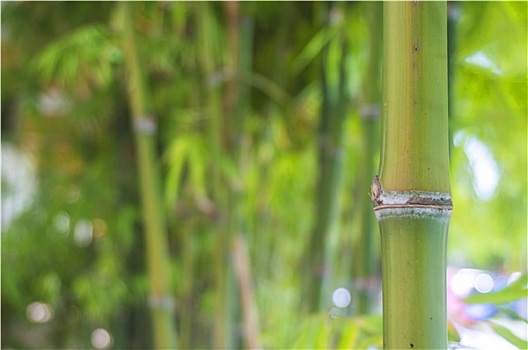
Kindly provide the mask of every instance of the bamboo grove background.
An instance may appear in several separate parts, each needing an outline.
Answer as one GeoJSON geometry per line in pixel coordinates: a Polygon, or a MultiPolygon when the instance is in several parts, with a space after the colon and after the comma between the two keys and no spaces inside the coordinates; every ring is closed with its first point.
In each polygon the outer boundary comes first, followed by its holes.
{"type": "MultiPolygon", "coordinates": [[[[2,346],[6,348],[88,348],[94,346],[94,330],[108,330],[114,348],[180,347],[185,348],[352,348],[381,347],[379,235],[369,196],[372,177],[378,172],[381,99],[382,24],[381,3],[272,2],[30,3],[2,2],[2,346]],[[341,309],[333,305],[332,294],[340,286],[352,291],[351,304],[341,309]],[[29,319],[30,305],[49,308],[51,316],[43,322],[29,319]]],[[[527,113],[526,42],[527,4],[522,2],[455,3],[448,4],[451,184],[454,206],[448,244],[448,264],[453,268],[471,267],[505,274],[526,271],[526,117],[527,113]]],[[[522,346],[522,340],[504,331],[500,334],[522,346]]],[[[450,325],[450,341],[460,339],[455,328],[450,325]]]]}

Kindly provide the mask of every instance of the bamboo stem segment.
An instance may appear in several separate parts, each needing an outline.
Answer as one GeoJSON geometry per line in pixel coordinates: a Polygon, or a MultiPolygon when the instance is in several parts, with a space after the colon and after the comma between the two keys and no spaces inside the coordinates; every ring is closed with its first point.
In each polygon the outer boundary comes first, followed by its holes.
{"type": "Polygon", "coordinates": [[[380,227],[382,263],[384,339],[384,347],[388,349],[447,349],[446,282],[446,245],[449,220],[452,208],[449,179],[447,96],[447,23],[445,2],[384,2],[384,44],[382,150],[379,178],[375,176],[372,187],[372,199],[376,216],[380,227]]]}
{"type": "Polygon", "coordinates": [[[123,1],[122,8],[124,31],[124,46],[126,67],[129,75],[128,82],[128,89],[137,153],[137,159],[145,236],[147,262],[151,285],[149,305],[151,310],[153,326],[154,344],[157,349],[176,349],[176,329],[174,325],[173,314],[174,305],[170,289],[170,268],[169,253],[167,247],[167,227],[162,206],[160,177],[156,162],[155,145],[156,124],[154,120],[148,113],[148,99],[144,73],[138,54],[132,17],[133,13],[131,4],[123,1]]]}
{"type": "Polygon", "coordinates": [[[450,192],[449,179],[447,73],[447,19],[445,2],[427,2],[414,1],[410,2],[384,2],[384,47],[382,148],[380,172],[380,179],[386,189],[398,191],[408,191],[412,190],[450,192]]]}

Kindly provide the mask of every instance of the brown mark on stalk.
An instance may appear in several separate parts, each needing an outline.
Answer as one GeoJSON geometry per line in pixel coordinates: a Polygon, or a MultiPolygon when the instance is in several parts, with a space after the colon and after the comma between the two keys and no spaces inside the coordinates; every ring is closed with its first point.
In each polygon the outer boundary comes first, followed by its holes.
{"type": "Polygon", "coordinates": [[[419,48],[418,44],[415,44],[414,47],[414,52],[418,52],[419,48]]]}
{"type": "Polygon", "coordinates": [[[382,187],[378,176],[376,175],[373,179],[371,191],[371,199],[375,208],[377,206],[383,204],[381,198],[380,199],[382,192],[382,187]]]}

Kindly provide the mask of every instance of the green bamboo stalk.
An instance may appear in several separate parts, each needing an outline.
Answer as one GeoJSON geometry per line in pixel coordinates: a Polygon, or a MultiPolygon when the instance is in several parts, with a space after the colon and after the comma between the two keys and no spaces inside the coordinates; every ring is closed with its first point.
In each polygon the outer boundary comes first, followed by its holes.
{"type": "Polygon", "coordinates": [[[241,21],[239,2],[226,2],[225,6],[227,21],[226,33],[227,50],[222,52],[213,46],[215,30],[211,25],[214,18],[209,5],[200,4],[198,12],[198,22],[199,38],[201,43],[199,56],[205,81],[219,73],[218,59],[226,52],[226,64],[223,71],[225,81],[223,97],[218,88],[203,85],[204,103],[208,108],[208,115],[211,121],[209,130],[214,152],[213,173],[213,189],[215,201],[222,210],[215,262],[217,267],[216,276],[216,286],[217,308],[215,317],[214,348],[233,348],[241,342],[240,333],[237,329],[240,317],[239,313],[240,303],[232,261],[230,257],[233,237],[236,232],[245,232],[243,213],[243,187],[240,178],[224,172],[221,162],[228,162],[238,170],[241,170],[241,150],[243,123],[249,105],[247,89],[240,84],[240,77],[243,71],[249,71],[251,67],[252,33],[252,24],[247,21],[241,21]]]}
{"type": "Polygon", "coordinates": [[[192,340],[192,336],[194,332],[193,327],[193,311],[196,306],[191,302],[195,297],[194,284],[195,286],[195,263],[194,258],[196,254],[196,245],[194,241],[195,225],[180,225],[183,235],[183,240],[182,245],[184,246],[182,260],[182,284],[181,311],[182,317],[179,323],[179,346],[183,349],[188,349],[193,345],[192,340]]]}
{"type": "MultiPolygon", "coordinates": [[[[265,144],[273,144],[273,128],[276,123],[275,120],[281,116],[283,106],[276,99],[270,98],[262,115],[266,121],[263,126],[256,144],[257,149],[255,151],[258,157],[256,161],[259,188],[257,197],[259,201],[257,210],[258,214],[254,217],[251,231],[253,246],[258,248],[254,250],[254,262],[258,269],[259,276],[272,276],[277,267],[270,263],[279,243],[275,235],[268,233],[272,216],[272,209],[266,204],[269,200],[270,194],[271,180],[273,157],[263,157],[265,144]]],[[[273,69],[267,74],[276,85],[282,87],[286,86],[290,74],[287,64],[287,50],[290,33],[285,25],[290,26],[289,19],[293,18],[296,3],[288,1],[281,4],[281,21],[277,23],[278,29],[276,35],[272,35],[273,49],[269,51],[269,67],[273,69]],[[283,20],[288,18],[288,22],[283,20]]],[[[262,5],[257,2],[250,2],[254,8],[262,5]]]]}
{"type": "MultiPolygon", "coordinates": [[[[321,77],[322,100],[321,113],[318,135],[318,169],[319,173],[316,187],[315,222],[310,238],[310,244],[307,257],[308,267],[311,273],[307,275],[304,288],[304,309],[309,312],[319,312],[323,303],[323,297],[328,288],[326,276],[329,268],[332,252],[327,243],[336,224],[338,216],[338,196],[341,179],[341,173],[343,153],[342,149],[343,127],[349,105],[349,100],[347,88],[347,67],[348,47],[344,34],[340,33],[337,39],[324,47],[322,54],[321,77]],[[329,50],[337,50],[338,55],[331,55],[329,50]]],[[[332,11],[337,11],[344,16],[343,5],[328,4],[327,22],[331,23],[332,11]]]]}
{"type": "MultiPolygon", "coordinates": [[[[378,150],[378,133],[381,110],[381,60],[382,28],[379,24],[382,19],[382,2],[369,3],[368,25],[370,36],[368,62],[363,84],[362,104],[360,109],[362,137],[362,149],[359,172],[360,189],[368,187],[371,180],[371,175],[375,170],[374,157],[378,150]]],[[[367,314],[371,311],[375,296],[373,292],[377,258],[373,245],[373,240],[375,227],[374,218],[369,200],[361,195],[360,204],[361,209],[360,224],[360,236],[356,259],[356,268],[354,282],[354,287],[357,291],[356,310],[358,314],[367,314]]]]}
{"type": "Polygon", "coordinates": [[[223,133],[225,129],[222,111],[222,97],[219,84],[212,84],[212,77],[219,73],[220,61],[223,57],[223,53],[214,45],[221,33],[216,33],[215,20],[210,3],[203,3],[197,2],[192,4],[192,9],[196,16],[197,42],[196,49],[196,55],[199,67],[198,88],[200,103],[204,111],[203,116],[208,119],[207,130],[207,138],[210,142],[210,148],[212,153],[211,176],[211,197],[221,211],[217,222],[218,232],[215,248],[214,264],[215,274],[215,306],[212,348],[231,348],[233,343],[233,301],[229,294],[233,288],[231,284],[232,268],[228,258],[230,243],[229,218],[225,211],[229,208],[229,192],[226,188],[220,161],[225,158],[227,139],[223,133]]]}
{"type": "Polygon", "coordinates": [[[242,237],[249,237],[248,230],[248,221],[244,213],[244,201],[246,194],[245,174],[250,158],[249,136],[244,130],[251,106],[249,86],[241,83],[241,77],[252,71],[254,23],[252,18],[243,11],[245,4],[235,1],[225,2],[226,10],[226,15],[229,20],[228,29],[228,39],[230,50],[231,64],[234,74],[230,83],[233,85],[230,97],[234,97],[235,103],[231,105],[231,109],[225,109],[225,120],[229,119],[231,143],[228,150],[230,158],[237,167],[237,175],[230,179],[232,203],[230,214],[232,223],[230,230],[232,237],[231,262],[233,266],[233,271],[247,270],[247,274],[242,273],[234,274],[233,282],[238,282],[240,288],[230,293],[231,297],[235,298],[234,303],[238,312],[235,321],[241,328],[237,331],[240,345],[250,349],[258,348],[259,329],[258,316],[255,293],[251,285],[250,264],[249,256],[236,262],[241,253],[240,244],[242,237]],[[241,265],[247,265],[244,269],[241,265]]]}
{"type": "Polygon", "coordinates": [[[131,5],[127,2],[121,2],[124,30],[124,43],[125,61],[128,74],[128,90],[137,150],[137,158],[145,235],[147,261],[151,284],[150,307],[152,316],[154,340],[154,344],[157,349],[176,349],[176,330],[173,319],[173,299],[170,292],[170,274],[169,253],[167,247],[167,229],[161,195],[160,178],[156,156],[155,120],[149,115],[148,100],[145,73],[140,62],[133,25],[134,12],[131,5]]]}
{"type": "Polygon", "coordinates": [[[372,189],[374,209],[380,226],[383,279],[383,295],[384,347],[391,349],[417,348],[422,349],[447,349],[446,298],[446,245],[449,219],[452,208],[450,193],[448,148],[447,33],[446,2],[414,2],[384,2],[384,47],[382,152],[379,178],[375,177],[372,189]]]}

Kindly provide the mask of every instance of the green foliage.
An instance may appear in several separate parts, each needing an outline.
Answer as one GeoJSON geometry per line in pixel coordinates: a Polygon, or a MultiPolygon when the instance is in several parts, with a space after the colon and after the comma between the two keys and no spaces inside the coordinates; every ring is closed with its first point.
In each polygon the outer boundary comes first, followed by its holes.
{"type": "Polygon", "coordinates": [[[79,84],[92,85],[94,89],[105,89],[113,79],[112,64],[122,64],[122,53],[112,41],[111,35],[106,27],[90,25],[76,30],[64,38],[60,38],[54,43],[47,47],[36,62],[37,75],[45,82],[59,80],[66,89],[78,88],[79,84]]]}
{"type": "MultiPolygon", "coordinates": [[[[239,88],[244,91],[242,123],[234,124],[240,137],[234,147],[239,158],[219,147],[215,135],[226,129],[224,97],[230,80],[227,63],[230,56],[224,4],[203,2],[153,2],[133,4],[139,7],[134,26],[141,44],[138,48],[153,91],[151,111],[159,122],[158,158],[164,174],[165,211],[169,220],[172,275],[177,325],[187,322],[189,348],[211,348],[214,323],[211,316],[217,311],[216,282],[218,237],[233,207],[240,208],[238,231],[247,238],[260,322],[262,346],[266,348],[316,347],[357,348],[382,345],[380,316],[360,318],[299,314],[300,277],[308,272],[300,264],[314,220],[317,124],[322,95],[318,62],[325,44],[335,42],[336,32],[344,31],[350,50],[347,69],[348,97],[352,100],[344,126],[343,191],[338,195],[343,207],[338,216],[342,228],[330,242],[336,251],[332,272],[337,280],[348,282],[352,247],[358,236],[358,198],[368,198],[369,188],[357,188],[362,134],[356,109],[367,61],[367,3],[343,5],[343,18],[335,27],[321,25],[327,3],[293,2],[240,2],[240,20],[251,22],[253,44],[244,50],[252,60],[240,73],[239,88]],[[240,195],[237,203],[225,201],[216,193],[235,188],[240,195]]],[[[124,68],[115,3],[56,2],[42,3],[2,2],[2,137],[29,152],[35,163],[38,192],[31,205],[2,232],[2,346],[17,348],[89,348],[91,331],[101,326],[114,335],[114,348],[152,348],[146,311],[149,280],[146,275],[133,138],[128,122],[124,68]],[[54,318],[46,324],[32,323],[26,317],[26,306],[35,301],[47,303],[55,310],[54,318]],[[43,114],[41,100],[55,91],[65,106],[59,113],[43,114]],[[79,223],[91,225],[93,233],[90,243],[79,244],[74,232],[79,223]],[[35,330],[44,340],[39,344],[30,343],[35,330]]],[[[452,263],[524,272],[526,244],[526,4],[521,2],[490,2],[483,4],[461,3],[458,23],[452,127],[459,142],[453,150],[451,169],[455,209],[451,223],[449,255],[452,263]],[[475,136],[487,147],[497,165],[501,179],[492,197],[482,201],[475,188],[475,171],[463,146],[475,136]],[[482,65],[474,56],[480,52],[492,63],[482,65]]],[[[340,75],[337,62],[339,45],[330,48],[328,73],[335,81],[340,75]]],[[[497,302],[518,296],[519,291],[498,292],[497,302]]]]}
{"type": "Polygon", "coordinates": [[[503,319],[510,320],[524,324],[528,324],[528,320],[522,317],[508,307],[509,303],[522,301],[528,299],[528,277],[525,273],[506,287],[498,291],[486,293],[477,293],[469,295],[464,301],[470,304],[492,304],[498,307],[499,313],[490,319],[481,322],[488,325],[500,336],[512,344],[520,349],[524,349],[528,347],[528,341],[518,336],[506,325],[502,321],[503,319]]]}
{"type": "Polygon", "coordinates": [[[506,327],[499,324],[492,324],[492,327],[495,332],[514,345],[520,349],[524,349],[528,348],[528,341],[519,337],[512,332],[511,330],[506,327]]]}
{"type": "Polygon", "coordinates": [[[453,103],[454,112],[450,122],[454,133],[455,146],[452,154],[451,169],[453,200],[455,209],[451,221],[449,244],[450,255],[456,256],[462,246],[472,246],[471,252],[467,257],[467,264],[491,269],[500,263],[509,269],[521,269],[526,257],[526,206],[526,186],[527,102],[526,65],[517,63],[526,62],[526,40],[520,39],[527,36],[526,17],[526,2],[499,2],[481,6],[471,3],[462,3],[457,32],[457,48],[455,52],[454,92],[453,103]],[[478,195],[475,185],[476,170],[464,148],[474,136],[487,147],[497,168],[500,179],[492,196],[483,200],[478,195]],[[510,33],[507,40],[500,33],[510,33]],[[486,237],[486,245],[479,244],[486,237]],[[493,220],[481,220],[494,216],[493,220]]]}
{"type": "Polygon", "coordinates": [[[491,303],[497,305],[517,300],[528,297],[528,275],[525,274],[518,279],[514,282],[505,288],[495,292],[473,294],[464,300],[467,302],[475,304],[482,303],[491,303]]]}
{"type": "Polygon", "coordinates": [[[332,318],[328,315],[314,315],[305,318],[301,323],[296,335],[296,341],[292,344],[291,348],[346,349],[366,349],[371,347],[382,348],[382,320],[379,315],[358,317],[353,318],[343,317],[332,318]]]}

